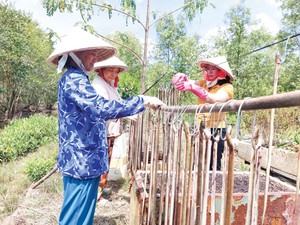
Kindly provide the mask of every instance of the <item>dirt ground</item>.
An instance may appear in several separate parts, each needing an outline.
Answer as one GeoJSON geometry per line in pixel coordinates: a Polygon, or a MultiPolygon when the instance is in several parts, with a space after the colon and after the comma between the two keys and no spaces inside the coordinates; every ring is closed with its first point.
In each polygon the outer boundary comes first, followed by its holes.
{"type": "MultiPolygon", "coordinates": [[[[4,219],[4,221],[0,222],[1,225],[57,225],[60,210],[62,202],[62,190],[61,175],[57,172],[35,189],[29,189],[25,191],[22,201],[12,215],[4,219]]],[[[107,187],[111,189],[111,193],[103,195],[101,201],[97,203],[97,207],[95,212],[94,225],[129,225],[130,206],[129,177],[128,180],[116,181],[109,181],[107,187]]],[[[234,185],[235,188],[234,193],[241,192],[248,192],[248,174],[246,177],[242,176],[235,176],[234,185]]],[[[276,184],[271,182],[269,189],[269,191],[280,190],[281,187],[276,184]]],[[[261,179],[260,192],[263,188],[265,186],[264,179],[261,179]]],[[[242,163],[237,156],[235,159],[235,165],[242,163]]],[[[217,183],[221,183],[221,176],[217,176],[217,183]]],[[[219,185],[217,185],[217,192],[223,188],[219,185]]],[[[235,168],[235,172],[240,169],[235,168]]]]}
{"type": "MultiPolygon", "coordinates": [[[[57,182],[60,178],[60,174],[56,173],[49,179],[35,189],[28,189],[24,195],[23,201],[12,215],[0,222],[1,225],[57,225],[60,210],[62,202],[62,198],[61,185],[58,185],[57,193],[53,193],[53,191],[49,191],[49,187],[54,185],[49,183],[57,182]]],[[[108,194],[104,194],[102,199],[97,203],[97,207],[95,212],[94,225],[129,225],[129,214],[130,194],[129,194],[127,182],[123,180],[124,181],[108,181],[108,187],[112,192],[108,194]]]]}

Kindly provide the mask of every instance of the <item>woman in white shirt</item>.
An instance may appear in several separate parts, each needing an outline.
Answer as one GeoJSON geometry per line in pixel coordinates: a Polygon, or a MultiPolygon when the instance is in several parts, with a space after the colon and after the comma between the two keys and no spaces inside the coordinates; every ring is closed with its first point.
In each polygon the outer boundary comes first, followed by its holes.
{"type": "MultiPolygon", "coordinates": [[[[121,101],[122,99],[117,89],[118,82],[120,74],[125,72],[129,70],[129,67],[123,62],[119,59],[114,56],[106,60],[96,63],[95,63],[94,67],[97,74],[92,83],[92,85],[95,89],[98,94],[107,99],[121,101]]],[[[111,160],[113,147],[115,138],[121,135],[120,119],[116,119],[114,120],[110,120],[106,121],[107,138],[108,146],[109,165],[111,160]]],[[[104,189],[107,185],[108,173],[106,173],[101,176],[101,180],[99,185],[100,191],[98,198],[100,200],[102,193],[104,189]]]]}

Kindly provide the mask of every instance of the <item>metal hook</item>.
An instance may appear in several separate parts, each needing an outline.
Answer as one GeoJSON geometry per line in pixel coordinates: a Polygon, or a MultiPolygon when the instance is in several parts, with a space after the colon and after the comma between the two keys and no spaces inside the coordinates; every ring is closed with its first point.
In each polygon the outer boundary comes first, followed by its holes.
{"type": "Polygon", "coordinates": [[[246,101],[247,100],[252,98],[250,97],[246,97],[243,101],[239,107],[238,111],[237,120],[237,126],[236,130],[235,139],[238,139],[238,134],[240,134],[242,138],[241,129],[241,126],[240,128],[241,124],[241,120],[242,116],[241,110],[243,105],[246,101]]]}
{"type": "Polygon", "coordinates": [[[174,106],[171,112],[170,112],[166,118],[165,124],[166,123],[170,124],[168,125],[172,124],[169,122],[172,115],[174,112],[175,108],[174,106]]]}
{"type": "Polygon", "coordinates": [[[205,105],[209,104],[207,103],[203,104],[198,105],[195,111],[194,120],[193,132],[192,135],[195,135],[197,132],[197,124],[196,126],[197,120],[197,116],[200,112],[201,114],[201,112],[205,105]]]}
{"type": "MultiPolygon", "coordinates": [[[[223,109],[226,105],[235,100],[232,99],[224,103],[220,109],[218,114],[218,118],[217,122],[218,124],[220,120],[220,116],[223,109]]],[[[220,138],[221,140],[225,140],[226,138],[226,133],[224,137],[222,137],[222,135],[223,127],[221,127],[220,132],[220,138]]],[[[224,118],[224,114],[222,114],[222,122],[224,118]]],[[[227,127],[227,121],[225,121],[225,127],[227,127]]]]}
{"type": "MultiPolygon", "coordinates": [[[[212,113],[211,113],[213,109],[219,102],[216,102],[216,104],[215,102],[209,111],[208,115],[210,118],[210,123],[213,124],[214,124],[214,121],[215,123],[213,116],[212,118],[212,113]]],[[[212,131],[211,136],[212,138],[217,132],[217,128],[215,129],[216,128],[212,128],[213,133],[212,131]]],[[[206,125],[207,120],[205,123],[205,127],[208,127],[206,126],[207,124],[206,125]]]]}

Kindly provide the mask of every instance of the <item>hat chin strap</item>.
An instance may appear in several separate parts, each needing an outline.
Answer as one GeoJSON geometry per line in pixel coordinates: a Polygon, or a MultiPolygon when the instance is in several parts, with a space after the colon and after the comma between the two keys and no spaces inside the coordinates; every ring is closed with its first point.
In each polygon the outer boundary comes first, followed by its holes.
{"type": "Polygon", "coordinates": [[[217,77],[216,79],[212,81],[207,81],[206,79],[206,85],[209,89],[210,88],[216,85],[219,79],[217,77]]]}
{"type": "Polygon", "coordinates": [[[58,62],[57,73],[58,74],[62,72],[62,68],[63,69],[68,58],[68,54],[63,54],[63,55],[58,62]]]}
{"type": "Polygon", "coordinates": [[[216,79],[212,81],[207,81],[206,79],[206,85],[209,89],[210,88],[214,86],[218,83],[219,80],[224,80],[224,78],[217,77],[216,79]]]}
{"type": "Polygon", "coordinates": [[[89,73],[86,69],[81,60],[72,52],[70,52],[69,55],[79,67],[85,74],[89,75],[89,73]]]}

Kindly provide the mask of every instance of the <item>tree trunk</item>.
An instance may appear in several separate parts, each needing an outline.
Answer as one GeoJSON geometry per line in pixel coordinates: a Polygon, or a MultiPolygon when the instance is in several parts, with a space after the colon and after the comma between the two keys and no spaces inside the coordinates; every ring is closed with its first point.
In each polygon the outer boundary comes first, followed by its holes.
{"type": "Polygon", "coordinates": [[[145,31],[144,52],[143,60],[142,65],[141,86],[141,93],[142,93],[146,90],[145,86],[146,82],[146,78],[147,60],[148,42],[149,31],[149,27],[150,11],[150,0],[148,0],[147,3],[147,10],[145,31]]]}

